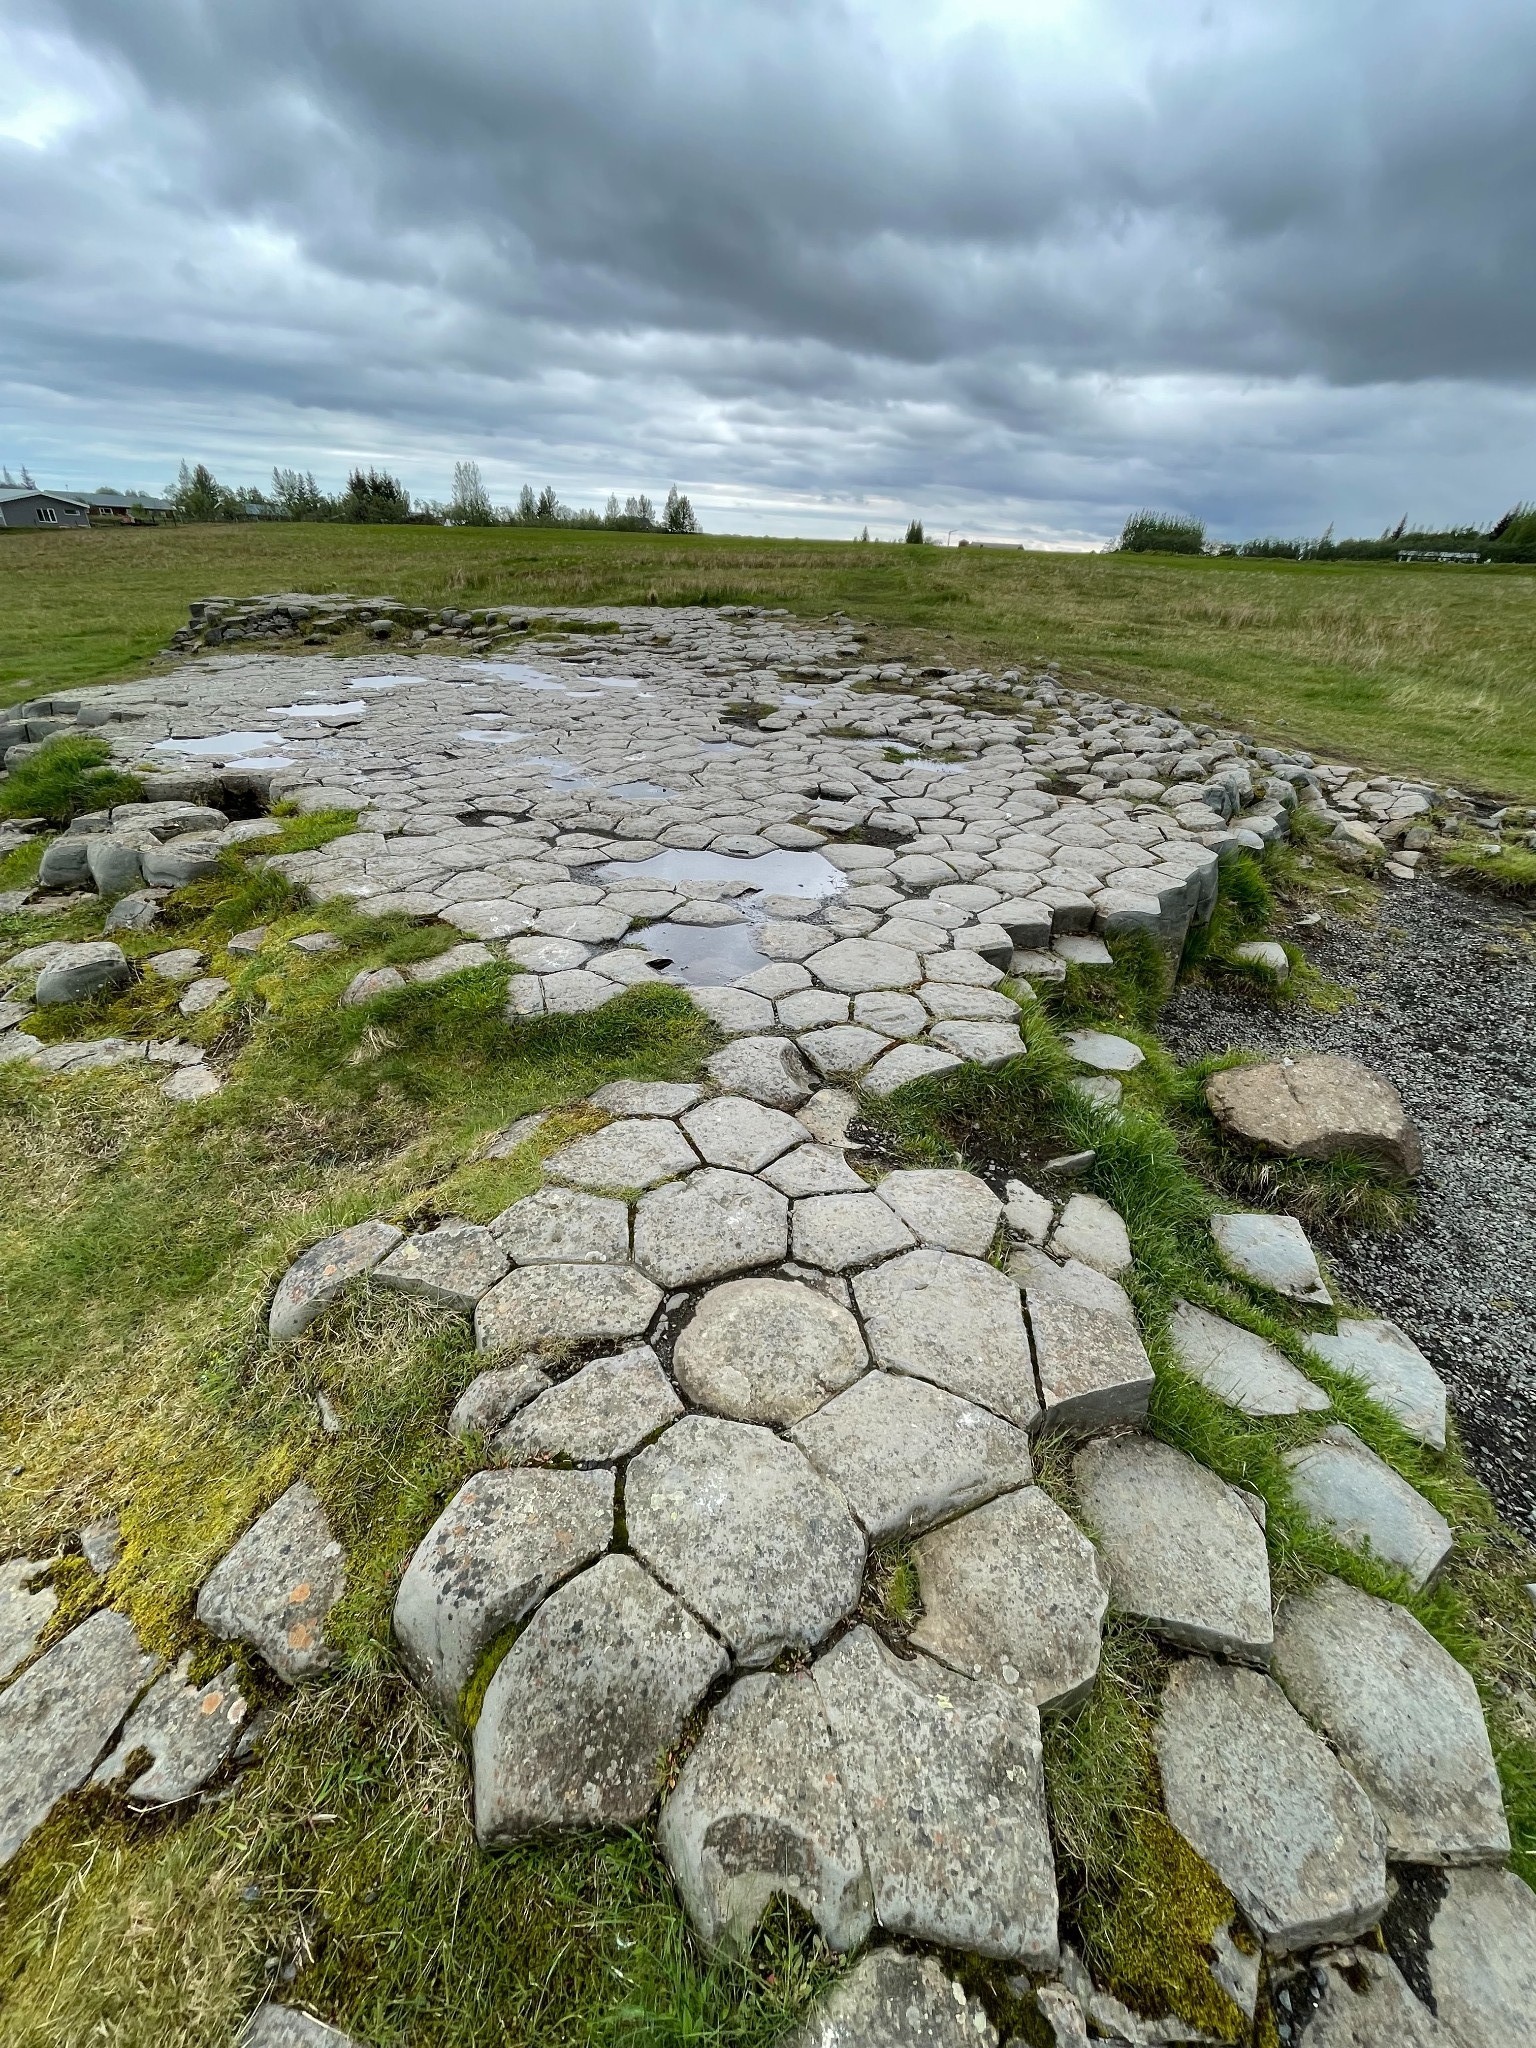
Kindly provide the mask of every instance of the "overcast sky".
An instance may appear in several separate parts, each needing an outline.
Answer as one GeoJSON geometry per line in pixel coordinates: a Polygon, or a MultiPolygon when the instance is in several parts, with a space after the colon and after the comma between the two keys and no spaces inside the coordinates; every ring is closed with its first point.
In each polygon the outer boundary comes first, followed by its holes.
{"type": "Polygon", "coordinates": [[[887,535],[918,513],[939,531],[1097,545],[1138,505],[1199,513],[1217,534],[1376,532],[1391,520],[1484,521],[1536,490],[1536,7],[1531,0],[1210,0],[174,0],[0,0],[0,460],[59,485],[162,485],[184,456],[257,484],[277,461],[338,484],[353,460],[386,463],[419,495],[446,495],[455,458],[477,457],[496,496],[550,481],[572,502],[680,483],[711,530],[887,535]]]}

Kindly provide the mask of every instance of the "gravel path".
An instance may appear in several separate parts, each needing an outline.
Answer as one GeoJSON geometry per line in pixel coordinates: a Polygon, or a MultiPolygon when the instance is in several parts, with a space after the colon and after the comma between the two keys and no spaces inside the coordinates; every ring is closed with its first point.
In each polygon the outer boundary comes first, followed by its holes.
{"type": "Polygon", "coordinates": [[[1165,1039],[1183,1060],[1239,1044],[1271,1053],[1327,1049],[1354,1054],[1393,1080],[1421,1132],[1427,1162],[1419,1217],[1408,1231],[1383,1238],[1342,1231],[1326,1244],[1337,1273],[1353,1296],[1405,1327],[1445,1377],[1470,1459],[1510,1520],[1536,1537],[1536,926],[1528,910],[1470,895],[1429,876],[1386,897],[1372,928],[1332,918],[1308,930],[1279,928],[1300,941],[1317,968],[1357,996],[1357,1002],[1330,1016],[1305,1008],[1271,1010],[1239,989],[1185,988],[1162,1020],[1165,1039]]]}

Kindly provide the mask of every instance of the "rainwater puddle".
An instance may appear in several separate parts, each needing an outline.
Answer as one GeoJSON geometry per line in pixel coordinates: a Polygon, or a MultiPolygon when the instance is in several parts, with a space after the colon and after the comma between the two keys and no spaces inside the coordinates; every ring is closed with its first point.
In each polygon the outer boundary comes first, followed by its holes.
{"type": "Polygon", "coordinates": [[[727,759],[736,758],[748,751],[736,743],[725,741],[699,742],[698,751],[708,757],[716,759],[727,759]]]}
{"type": "Polygon", "coordinates": [[[354,688],[361,691],[381,692],[427,681],[427,677],[416,675],[384,675],[354,680],[354,688]]]}
{"type": "Polygon", "coordinates": [[[588,698],[596,696],[596,690],[572,690],[569,685],[546,672],[524,664],[512,663],[489,662],[477,664],[477,673],[492,675],[526,689],[565,695],[577,698],[588,698]]]}
{"type": "Polygon", "coordinates": [[[777,850],[755,857],[728,856],[711,851],[693,852],[680,849],[668,849],[643,861],[606,863],[600,872],[608,880],[654,879],[663,881],[714,880],[746,882],[756,894],[786,895],[821,901],[845,887],[847,876],[819,853],[777,850]]]}
{"type": "Polygon", "coordinates": [[[640,929],[626,940],[627,945],[638,941],[650,951],[666,979],[686,985],[727,985],[767,964],[753,941],[750,923],[724,926],[687,926],[664,921],[640,929]]]}
{"type": "Polygon", "coordinates": [[[637,801],[664,800],[673,796],[674,792],[660,785],[642,780],[626,782],[609,782],[601,785],[605,792],[622,798],[637,801]]]}
{"type": "Polygon", "coordinates": [[[367,705],[360,701],[333,704],[301,702],[281,707],[272,707],[274,714],[287,717],[308,717],[320,719],[347,718],[360,718],[366,714],[367,705]]]}
{"type": "Polygon", "coordinates": [[[283,743],[283,735],[277,732],[246,732],[234,731],[201,738],[169,738],[152,744],[151,751],[163,751],[191,757],[227,761],[240,760],[243,765],[268,767],[292,765],[288,758],[275,755],[268,757],[266,750],[278,747],[283,743]]]}
{"type": "Polygon", "coordinates": [[[532,734],[528,732],[496,732],[480,729],[461,732],[456,737],[463,741],[496,746],[519,743],[531,738],[532,734]]]}

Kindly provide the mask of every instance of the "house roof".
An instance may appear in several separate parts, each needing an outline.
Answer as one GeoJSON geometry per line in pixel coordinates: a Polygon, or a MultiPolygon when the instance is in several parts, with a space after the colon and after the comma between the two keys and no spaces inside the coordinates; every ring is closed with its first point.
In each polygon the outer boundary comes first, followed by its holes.
{"type": "Polygon", "coordinates": [[[173,509],[168,501],[142,494],[128,494],[115,491],[102,490],[83,494],[83,501],[93,507],[100,509],[141,509],[151,511],[167,511],[173,509]]]}
{"type": "Polygon", "coordinates": [[[90,500],[78,494],[52,490],[45,487],[0,487],[0,503],[10,503],[33,498],[50,499],[88,509],[90,500]]]}

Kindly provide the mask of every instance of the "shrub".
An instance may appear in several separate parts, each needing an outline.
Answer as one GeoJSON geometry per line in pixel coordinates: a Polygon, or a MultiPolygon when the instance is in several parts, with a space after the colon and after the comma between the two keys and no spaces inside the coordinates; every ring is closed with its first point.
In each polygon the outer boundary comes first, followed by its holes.
{"type": "Polygon", "coordinates": [[[1150,552],[1200,555],[1205,549],[1205,530],[1203,521],[1182,515],[1157,513],[1144,510],[1128,516],[1115,551],[1122,552],[1150,552]]]}

